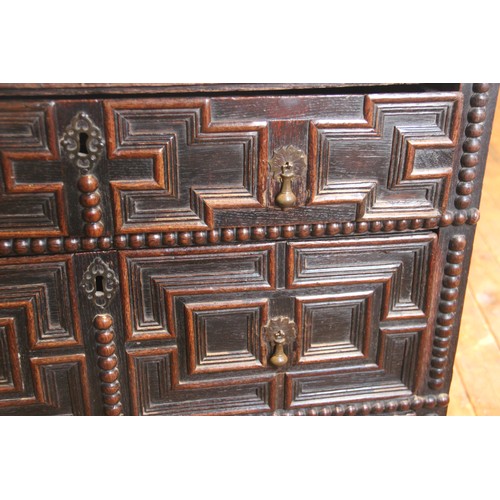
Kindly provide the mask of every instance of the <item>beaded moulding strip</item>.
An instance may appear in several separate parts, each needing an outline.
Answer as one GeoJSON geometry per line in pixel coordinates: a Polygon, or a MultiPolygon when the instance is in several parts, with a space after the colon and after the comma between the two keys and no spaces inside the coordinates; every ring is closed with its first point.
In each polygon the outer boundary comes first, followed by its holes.
{"type": "Polygon", "coordinates": [[[449,349],[458,305],[457,301],[463,268],[463,263],[465,255],[466,239],[464,235],[457,235],[452,237],[449,243],[444,272],[436,322],[435,336],[433,342],[429,386],[431,389],[438,390],[444,386],[445,380],[445,374],[448,363],[449,349]]]}
{"type": "Polygon", "coordinates": [[[443,408],[449,404],[449,398],[448,394],[444,394],[419,396],[415,395],[407,398],[373,401],[361,403],[351,403],[312,407],[289,410],[277,410],[271,414],[261,414],[261,415],[284,416],[357,416],[378,415],[405,414],[414,415],[417,410],[443,408]]]}
{"type": "Polygon", "coordinates": [[[181,246],[212,245],[224,243],[288,239],[300,239],[365,234],[371,234],[434,229],[453,225],[458,226],[466,224],[473,225],[479,221],[479,209],[472,208],[455,212],[446,212],[441,218],[362,222],[354,222],[315,224],[226,228],[202,231],[139,233],[125,235],[92,237],[17,238],[0,240],[0,256],[13,255],[42,254],[117,249],[155,248],[181,246]]]}
{"type": "Polygon", "coordinates": [[[473,93],[469,101],[470,106],[467,116],[467,124],[465,130],[465,139],[462,145],[462,155],[460,161],[460,168],[458,172],[458,181],[456,188],[455,208],[459,209],[465,209],[469,208],[472,202],[472,194],[474,186],[474,180],[477,175],[477,167],[480,162],[482,143],[482,137],[484,133],[487,115],[486,108],[489,98],[490,85],[486,83],[475,83],[472,87],[473,93]]]}

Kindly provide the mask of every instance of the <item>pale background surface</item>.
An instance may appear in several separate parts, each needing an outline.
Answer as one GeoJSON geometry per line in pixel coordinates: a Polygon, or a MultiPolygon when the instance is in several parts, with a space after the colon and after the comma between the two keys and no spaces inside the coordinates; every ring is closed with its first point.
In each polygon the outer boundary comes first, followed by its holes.
{"type": "Polygon", "coordinates": [[[458,345],[450,394],[449,416],[500,415],[500,186],[500,100],[496,110],[495,119],[490,144],[480,208],[481,216],[477,226],[458,345]]]}

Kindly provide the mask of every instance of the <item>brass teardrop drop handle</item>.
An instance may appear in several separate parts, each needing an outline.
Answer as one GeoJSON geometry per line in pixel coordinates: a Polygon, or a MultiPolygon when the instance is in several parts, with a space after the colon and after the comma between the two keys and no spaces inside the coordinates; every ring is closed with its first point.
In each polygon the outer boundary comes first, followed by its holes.
{"type": "Polygon", "coordinates": [[[292,181],[295,175],[292,171],[290,166],[288,162],[282,166],[282,171],[280,177],[282,183],[280,192],[275,199],[276,204],[280,206],[282,209],[291,208],[296,204],[297,200],[292,188],[292,181]]]}
{"type": "Polygon", "coordinates": [[[270,361],[274,366],[279,367],[286,365],[288,361],[288,358],[284,351],[284,347],[282,343],[277,343],[275,346],[274,353],[273,355],[270,359],[270,361]]]}
{"type": "Polygon", "coordinates": [[[307,169],[307,159],[305,153],[301,150],[293,145],[283,146],[275,150],[270,161],[271,174],[275,180],[280,182],[281,184],[279,193],[274,197],[274,204],[284,210],[291,208],[297,205],[298,201],[297,195],[293,190],[293,179],[297,177],[301,178],[305,177],[307,169]]]}
{"type": "Polygon", "coordinates": [[[290,350],[290,345],[296,337],[296,326],[294,322],[287,317],[282,316],[271,319],[264,328],[264,338],[270,345],[272,354],[269,361],[272,365],[278,368],[287,365],[289,359],[284,348],[286,344],[290,350]]]}

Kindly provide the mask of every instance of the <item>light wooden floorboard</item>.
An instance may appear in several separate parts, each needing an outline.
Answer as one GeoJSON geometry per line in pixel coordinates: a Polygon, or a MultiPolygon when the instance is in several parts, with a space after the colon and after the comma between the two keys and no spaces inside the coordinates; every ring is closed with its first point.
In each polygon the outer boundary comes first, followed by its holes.
{"type": "Polygon", "coordinates": [[[465,415],[500,415],[500,226],[499,222],[500,210],[500,102],[497,107],[487,164],[480,209],[482,214],[477,228],[465,301],[450,396],[451,401],[448,411],[449,416],[465,415]]]}
{"type": "Polygon", "coordinates": [[[450,404],[448,410],[448,416],[475,416],[476,414],[466,391],[458,368],[455,366],[453,382],[450,391],[450,404]]]}

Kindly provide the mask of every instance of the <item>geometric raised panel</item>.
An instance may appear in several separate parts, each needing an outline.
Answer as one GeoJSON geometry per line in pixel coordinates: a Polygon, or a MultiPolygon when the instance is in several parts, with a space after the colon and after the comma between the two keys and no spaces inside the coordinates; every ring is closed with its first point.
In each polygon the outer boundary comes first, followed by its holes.
{"type": "Polygon", "coordinates": [[[285,383],[285,408],[291,408],[314,405],[363,401],[408,396],[413,393],[406,385],[395,377],[387,375],[383,369],[379,369],[375,366],[367,366],[363,368],[359,367],[333,371],[314,371],[287,373],[285,383]]]}
{"type": "Polygon", "coordinates": [[[79,323],[78,310],[75,303],[73,262],[71,256],[48,256],[40,257],[6,258],[0,260],[0,310],[16,311],[27,319],[27,335],[30,349],[41,349],[55,347],[82,345],[82,341],[79,323]]]}
{"type": "Polygon", "coordinates": [[[104,108],[110,185],[116,233],[204,230],[221,227],[340,221],[362,221],[439,217],[446,207],[452,178],[454,157],[459,138],[462,98],[457,91],[414,94],[307,96],[269,96],[264,100],[254,97],[169,98],[150,100],[104,100],[104,108]],[[300,201],[293,210],[282,212],[273,203],[277,187],[268,167],[269,152],[291,145],[308,153],[307,174],[295,178],[293,182],[300,201]]]}
{"type": "Polygon", "coordinates": [[[198,248],[121,252],[119,256],[122,279],[122,290],[124,305],[125,316],[126,340],[165,339],[176,337],[175,298],[184,295],[211,294],[275,289],[275,245],[270,243],[234,247],[217,246],[212,248],[198,248]]]}
{"type": "Polygon", "coordinates": [[[90,394],[85,354],[55,356],[30,358],[28,363],[23,367],[23,374],[20,386],[8,391],[0,391],[0,414],[64,415],[91,415],[90,394]]]}
{"type": "Polygon", "coordinates": [[[24,236],[58,236],[67,234],[67,223],[64,198],[62,171],[57,144],[53,103],[33,103],[28,104],[4,103],[0,104],[0,214],[0,237],[12,237],[20,233],[24,236]]]}
{"type": "Polygon", "coordinates": [[[434,307],[436,262],[432,257],[436,251],[437,236],[433,233],[344,238],[333,241],[288,242],[287,269],[287,288],[300,292],[295,299],[295,314],[299,332],[297,340],[297,364],[287,371],[285,378],[285,404],[287,408],[410,396],[425,381],[425,362],[416,360],[428,357],[434,307]]]}
{"type": "Polygon", "coordinates": [[[453,170],[453,155],[459,138],[462,98],[460,93],[437,93],[421,95],[366,95],[362,118],[312,121],[310,125],[309,163],[312,169],[309,184],[311,195],[310,205],[321,205],[351,202],[357,205],[356,220],[361,221],[388,219],[402,219],[408,217],[437,217],[446,209],[453,170]]]}
{"type": "Polygon", "coordinates": [[[133,410],[136,414],[186,414],[249,413],[266,406],[280,405],[281,397],[288,408],[362,400],[411,396],[423,377],[416,359],[427,355],[433,309],[435,261],[431,257],[437,245],[437,235],[432,232],[288,242],[278,253],[274,243],[159,250],[122,251],[119,257],[124,299],[129,306],[126,316],[128,366],[133,410]],[[269,345],[262,337],[268,320],[283,314],[297,324],[297,336],[286,352],[291,361],[281,379],[268,363],[269,345]],[[270,395],[273,386],[279,394],[276,402],[270,395]],[[275,267],[287,270],[283,274],[275,272],[275,267]],[[153,341],[147,348],[142,341],[153,341]]]}
{"type": "Polygon", "coordinates": [[[388,374],[392,375],[403,382],[407,387],[412,388],[412,378],[415,371],[417,360],[419,341],[423,333],[423,328],[413,326],[399,327],[387,327],[381,329],[381,342],[378,361],[378,365],[388,374]]]}
{"type": "Polygon", "coordinates": [[[78,308],[76,303],[73,259],[71,255],[11,258],[0,258],[0,414],[51,415],[91,415],[91,401],[88,375],[79,321],[78,308]]]}
{"type": "MultiPolygon", "coordinates": [[[[285,392],[286,407],[291,408],[317,404],[326,404],[372,400],[412,395],[414,392],[417,382],[423,376],[423,365],[417,371],[417,359],[419,355],[424,355],[422,351],[422,341],[429,325],[419,325],[397,325],[377,328],[373,335],[372,343],[378,352],[357,361],[356,359],[347,364],[347,357],[335,359],[330,355],[330,364],[325,368],[319,369],[309,368],[306,372],[295,369],[289,370],[286,375],[285,392]]],[[[305,355],[300,363],[309,362],[305,355]]],[[[316,361],[328,361],[327,356],[316,361]]]]}
{"type": "Polygon", "coordinates": [[[262,411],[272,411],[275,407],[275,383],[273,374],[250,378],[225,379],[217,381],[180,382],[176,348],[137,349],[128,352],[130,387],[132,412],[136,415],[181,415],[185,414],[204,415],[251,413],[262,411]]]}
{"type": "Polygon", "coordinates": [[[46,358],[31,358],[31,362],[36,401],[56,410],[58,414],[79,415],[90,415],[90,400],[85,355],[81,354],[61,356],[46,358]]]}
{"type": "Polygon", "coordinates": [[[185,304],[186,330],[186,337],[188,356],[188,374],[219,371],[258,368],[265,364],[265,359],[262,355],[261,348],[262,344],[261,333],[268,317],[268,303],[267,299],[255,300],[235,300],[185,304]]]}
{"type": "Polygon", "coordinates": [[[352,358],[362,358],[367,356],[370,344],[370,338],[372,334],[373,300],[373,291],[301,297],[296,297],[296,321],[298,326],[297,347],[299,356],[298,363],[323,362],[352,358]]]}
{"type": "Polygon", "coordinates": [[[381,320],[398,319],[425,318],[432,298],[428,288],[433,284],[428,275],[432,256],[437,243],[437,236],[433,233],[425,233],[384,237],[354,238],[345,238],[333,241],[290,242],[288,247],[287,270],[287,288],[296,288],[337,285],[382,283],[384,287],[381,320]]]}
{"type": "Polygon", "coordinates": [[[263,122],[233,123],[218,123],[211,120],[210,99],[157,99],[153,101],[104,101],[109,158],[114,161],[109,170],[115,220],[115,231],[119,233],[142,232],[146,230],[197,230],[213,226],[213,210],[227,208],[257,208],[263,205],[263,178],[267,171],[267,124],[263,122]]]}

